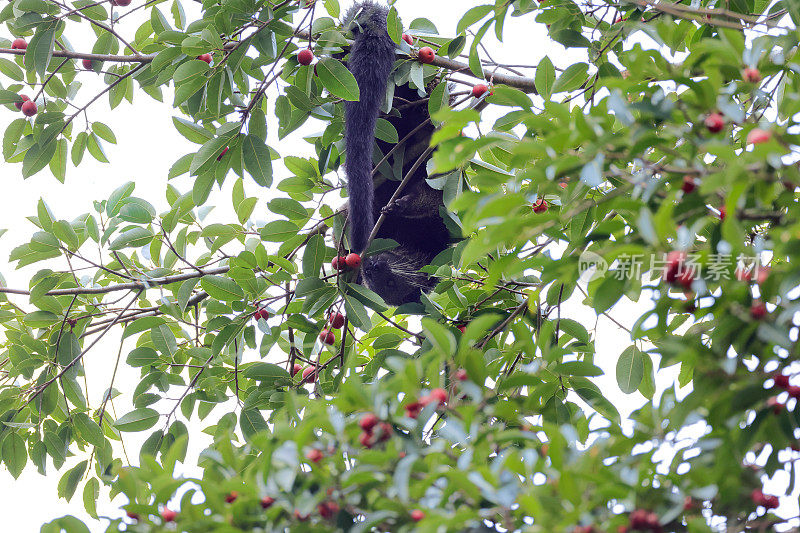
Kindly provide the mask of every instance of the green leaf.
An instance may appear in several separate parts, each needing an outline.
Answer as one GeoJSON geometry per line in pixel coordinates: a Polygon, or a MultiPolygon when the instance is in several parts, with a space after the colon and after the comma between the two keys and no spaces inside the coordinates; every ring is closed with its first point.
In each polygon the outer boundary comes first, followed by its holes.
{"type": "Polygon", "coordinates": [[[244,291],[231,279],[226,277],[213,275],[208,275],[201,278],[201,286],[211,297],[221,301],[235,301],[242,300],[245,295],[244,291]]]}
{"type": "Polygon", "coordinates": [[[32,176],[49,164],[56,151],[57,146],[57,142],[50,142],[44,145],[37,143],[30,147],[26,153],[23,160],[22,174],[24,178],[32,176]]]}
{"type": "Polygon", "coordinates": [[[293,236],[295,236],[299,233],[300,229],[297,225],[289,221],[278,220],[266,224],[260,231],[260,236],[262,240],[272,242],[284,242],[293,236]]]}
{"type": "Polygon", "coordinates": [[[268,431],[269,428],[262,414],[256,409],[243,409],[240,415],[240,427],[242,431],[242,434],[246,440],[250,440],[254,435],[262,431],[268,431]]]}
{"type": "MultiPolygon", "coordinates": [[[[91,478],[84,487],[83,498],[84,507],[89,515],[96,519],[97,517],[96,503],[99,496],[99,480],[96,478],[91,478]]],[[[87,527],[86,529],[87,533],[89,531],[87,527]]],[[[68,531],[72,531],[70,528],[68,531]]]]}
{"type": "Polygon", "coordinates": [[[247,135],[242,144],[242,150],[245,168],[257,183],[263,187],[269,187],[272,182],[272,167],[269,149],[261,138],[255,135],[247,135]]]}
{"type": "Polygon", "coordinates": [[[146,430],[154,426],[158,421],[159,417],[159,413],[153,409],[149,408],[139,408],[124,415],[113,424],[120,432],[137,432],[146,430]]]}
{"type": "Polygon", "coordinates": [[[546,55],[538,64],[535,75],[535,85],[539,94],[546,99],[549,99],[552,94],[552,91],[555,79],[555,69],[553,63],[546,55]]]}
{"type": "Polygon", "coordinates": [[[567,92],[577,89],[583,85],[588,78],[588,64],[584,63],[575,63],[565,69],[552,85],[551,89],[552,93],[567,92]]]}
{"type": "Polygon", "coordinates": [[[78,435],[86,441],[94,446],[102,448],[106,442],[100,426],[85,413],[76,413],[73,417],[74,426],[78,435]]]}
{"type": "Polygon", "coordinates": [[[358,101],[360,97],[360,92],[357,82],[352,74],[340,61],[332,58],[323,58],[316,64],[316,71],[319,78],[325,88],[334,96],[351,101],[358,101]]]}
{"type": "Polygon", "coordinates": [[[225,147],[229,144],[230,139],[227,135],[223,137],[217,137],[210,140],[203,144],[196,154],[195,154],[189,169],[191,175],[198,175],[205,171],[215,163],[217,159],[221,154],[225,147]]]}
{"type": "Polygon", "coordinates": [[[50,23],[38,27],[26,50],[25,57],[25,65],[28,70],[35,70],[40,79],[44,79],[48,65],[52,56],[56,34],[54,24],[50,23]]]}
{"type": "Polygon", "coordinates": [[[428,317],[422,318],[422,327],[426,337],[440,354],[448,357],[454,355],[457,344],[453,333],[445,326],[428,317]]]}
{"type": "Polygon", "coordinates": [[[626,394],[630,394],[636,391],[642,381],[644,374],[644,366],[643,355],[639,349],[634,346],[630,346],[621,354],[617,362],[616,369],[616,377],[619,388],[626,394]]]}
{"type": "Polygon", "coordinates": [[[134,227],[122,233],[118,236],[110,243],[109,248],[112,250],[120,250],[126,248],[139,248],[148,244],[154,236],[151,230],[143,227],[134,227]]]}
{"type": "Polygon", "coordinates": [[[70,501],[74,494],[76,489],[86,470],[88,465],[88,461],[84,460],[64,474],[59,481],[58,486],[58,496],[68,501],[70,501]]]}
{"type": "Polygon", "coordinates": [[[323,235],[313,235],[306,245],[303,257],[303,272],[306,277],[317,277],[324,261],[326,250],[326,246],[323,235]]]}
{"type": "Polygon", "coordinates": [[[154,349],[146,346],[142,346],[136,348],[130,352],[126,360],[129,365],[135,367],[140,367],[155,364],[158,360],[158,354],[154,349]]]}
{"type": "Polygon", "coordinates": [[[244,377],[258,381],[266,381],[271,382],[279,380],[286,380],[291,381],[291,375],[283,368],[274,364],[263,362],[255,362],[243,366],[243,373],[244,377]]]}
{"type": "Polygon", "coordinates": [[[12,476],[17,479],[23,470],[27,462],[28,457],[24,439],[15,432],[11,432],[2,440],[2,458],[12,476]]]}
{"type": "Polygon", "coordinates": [[[59,316],[49,311],[35,311],[27,314],[23,319],[23,323],[33,328],[46,328],[62,320],[59,316]]]}

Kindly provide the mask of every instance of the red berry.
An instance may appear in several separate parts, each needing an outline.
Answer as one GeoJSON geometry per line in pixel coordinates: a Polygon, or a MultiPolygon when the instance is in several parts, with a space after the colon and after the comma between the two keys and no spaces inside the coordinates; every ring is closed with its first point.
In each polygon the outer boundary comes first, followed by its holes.
{"type": "Polygon", "coordinates": [[[21,38],[17,38],[12,42],[11,49],[17,50],[26,50],[27,48],[27,43],[25,39],[21,38]]]}
{"type": "Polygon", "coordinates": [[[319,337],[320,341],[324,343],[329,345],[333,345],[335,341],[335,336],[333,332],[326,329],[324,329],[320,332],[319,337]]]}
{"type": "Polygon", "coordinates": [[[212,61],[212,57],[210,53],[205,53],[200,55],[195,58],[201,61],[203,61],[210,65],[212,61]]]}
{"type": "Polygon", "coordinates": [[[225,502],[229,504],[234,502],[238,497],[238,492],[236,491],[231,491],[225,498],[225,502]]]}
{"type": "Polygon", "coordinates": [[[306,454],[306,458],[310,461],[314,463],[319,463],[323,457],[323,453],[319,450],[315,448],[311,448],[306,454]]]}
{"type": "Polygon", "coordinates": [[[768,509],[775,509],[779,507],[780,503],[779,498],[773,495],[765,495],[763,502],[764,507],[768,509]]]}
{"type": "Polygon", "coordinates": [[[29,100],[24,102],[21,106],[21,110],[22,114],[28,117],[31,117],[37,114],[37,106],[35,102],[29,100]]]}
{"type": "Polygon", "coordinates": [[[291,376],[293,376],[295,375],[302,370],[302,366],[299,364],[295,363],[292,368],[290,372],[291,376]]]}
{"type": "Polygon", "coordinates": [[[712,133],[716,133],[721,132],[725,125],[724,117],[718,113],[712,113],[708,115],[704,121],[706,128],[712,133]]]}
{"type": "Polygon", "coordinates": [[[332,329],[339,329],[343,327],[345,321],[345,317],[340,313],[336,313],[329,316],[329,323],[332,329]]]}
{"type": "Polygon", "coordinates": [[[695,278],[695,274],[692,268],[685,268],[681,273],[676,280],[676,283],[681,286],[687,290],[691,289],[692,284],[695,278]]]}
{"type": "Polygon", "coordinates": [[[773,412],[777,415],[781,413],[785,407],[785,404],[781,403],[774,397],[768,398],[767,405],[768,407],[772,408],[773,412]]]}
{"type": "Polygon", "coordinates": [[[225,154],[226,154],[229,149],[229,147],[225,147],[217,157],[216,160],[219,161],[220,161],[225,154]]]}
{"type": "Polygon", "coordinates": [[[89,70],[94,70],[93,60],[89,59],[86,58],[82,60],[82,65],[84,69],[89,70]]]}
{"type": "Polygon", "coordinates": [[[719,209],[719,214],[718,216],[721,221],[724,221],[727,215],[727,210],[725,206],[721,206],[719,209]]]}
{"type": "Polygon", "coordinates": [[[273,505],[275,501],[273,497],[266,496],[261,499],[260,504],[263,509],[267,509],[273,505]]]}
{"type": "Polygon", "coordinates": [[[559,187],[563,189],[567,188],[568,185],[569,184],[564,181],[560,181],[562,182],[559,182],[559,187]]]}
{"type": "Polygon", "coordinates": [[[458,369],[456,373],[456,379],[459,381],[466,381],[468,378],[468,374],[466,370],[464,369],[458,369]]]}
{"type": "Polygon", "coordinates": [[[489,89],[487,85],[483,84],[476,84],[472,89],[471,93],[473,97],[478,98],[479,98],[485,94],[489,89]]]}
{"type": "Polygon", "coordinates": [[[800,386],[794,386],[790,385],[786,389],[790,397],[797,399],[800,399],[800,386]]]}
{"type": "Polygon", "coordinates": [[[681,188],[684,194],[689,194],[693,192],[696,188],[696,182],[694,178],[688,176],[684,176],[682,186],[681,188]]]}
{"type": "Polygon", "coordinates": [[[629,517],[630,523],[630,527],[635,530],[636,529],[642,529],[649,528],[649,514],[647,510],[641,509],[636,509],[631,513],[629,517]]]}
{"type": "Polygon", "coordinates": [[[15,107],[19,110],[25,102],[30,100],[30,98],[26,95],[19,95],[22,101],[18,102],[15,102],[15,107]]]}
{"type": "Polygon", "coordinates": [[[546,212],[548,209],[548,205],[544,198],[538,198],[532,207],[534,213],[539,213],[546,212]]]}
{"type": "Polygon", "coordinates": [[[751,493],[751,500],[757,505],[762,505],[764,500],[764,495],[761,489],[754,489],[751,493]]]}
{"type": "Polygon", "coordinates": [[[130,5],[131,1],[132,0],[111,0],[111,3],[116,6],[123,7],[130,5]]]}
{"type": "Polygon", "coordinates": [[[315,381],[316,377],[315,371],[315,367],[308,367],[303,370],[302,374],[303,382],[306,383],[312,383],[315,381]]]}
{"type": "Polygon", "coordinates": [[[773,375],[773,379],[776,387],[787,389],[790,385],[790,376],[781,373],[773,375]]]}
{"type": "Polygon", "coordinates": [[[686,253],[681,251],[670,251],[666,257],[666,264],[664,268],[663,278],[668,283],[675,283],[677,280],[679,275],[682,271],[684,262],[686,259],[686,253]]]}
{"type": "Polygon", "coordinates": [[[769,132],[759,128],[757,128],[750,131],[747,136],[747,143],[755,145],[765,143],[769,141],[771,136],[769,132]]]}
{"type": "Polygon", "coordinates": [[[393,433],[392,426],[385,422],[381,422],[378,427],[379,431],[378,436],[378,442],[383,442],[389,439],[393,433]]]}
{"type": "Polygon", "coordinates": [[[378,424],[379,420],[375,414],[371,413],[367,413],[362,416],[359,422],[359,427],[366,432],[371,432],[374,427],[378,424]]]}
{"type": "Polygon", "coordinates": [[[423,511],[419,510],[412,510],[410,514],[411,519],[415,522],[419,522],[425,518],[425,514],[423,511]]]}
{"type": "Polygon", "coordinates": [[[758,285],[765,283],[769,276],[770,270],[769,267],[757,266],[756,282],[758,285]]]}
{"type": "Polygon", "coordinates": [[[403,33],[401,39],[402,37],[402,40],[409,44],[413,46],[413,38],[409,35],[405,33],[403,33]]]}
{"type": "Polygon", "coordinates": [[[415,402],[410,403],[405,406],[406,416],[415,420],[419,415],[421,411],[424,406],[421,402],[417,401],[413,401],[415,402]]]}
{"type": "Polygon", "coordinates": [[[127,511],[126,514],[127,517],[135,521],[137,521],[141,518],[140,517],[137,513],[131,511],[127,511]]]}
{"type": "Polygon", "coordinates": [[[763,319],[767,314],[767,310],[765,304],[759,300],[757,300],[752,303],[750,310],[751,317],[757,320],[763,319]]]}
{"type": "Polygon", "coordinates": [[[368,449],[372,447],[373,443],[374,443],[372,434],[367,432],[362,432],[359,437],[359,441],[361,445],[368,449]]]}
{"type": "Polygon", "coordinates": [[[294,514],[295,519],[299,521],[304,522],[308,520],[310,515],[306,514],[305,515],[301,514],[299,510],[295,509],[293,514],[294,514]]]}
{"type": "Polygon", "coordinates": [[[349,253],[345,258],[345,263],[348,268],[353,269],[358,269],[360,266],[362,261],[360,255],[356,253],[349,253]]]}
{"type": "Polygon", "coordinates": [[[169,523],[170,522],[174,522],[174,521],[177,516],[177,512],[171,510],[167,508],[163,508],[161,512],[161,516],[164,521],[169,523]]]}
{"type": "Polygon", "coordinates": [[[737,268],[734,273],[737,280],[740,281],[750,281],[751,277],[751,273],[750,271],[743,268],[737,268]]]}
{"type": "Polygon", "coordinates": [[[431,48],[426,46],[419,49],[418,54],[418,58],[421,63],[429,64],[433,62],[435,58],[435,52],[431,48]]]}
{"type": "Polygon", "coordinates": [[[466,327],[465,325],[458,325],[457,328],[462,334],[465,333],[466,327]]]}
{"type": "Polygon", "coordinates": [[[660,525],[659,519],[657,513],[650,511],[652,512],[647,513],[646,519],[649,527],[652,531],[658,529],[660,525]]]}
{"type": "Polygon", "coordinates": [[[346,266],[345,256],[339,256],[338,257],[334,257],[332,261],[331,260],[331,265],[334,270],[341,270],[345,268],[346,266]]]}
{"type": "Polygon", "coordinates": [[[313,62],[314,58],[314,54],[310,48],[306,48],[297,53],[297,58],[299,63],[305,66],[309,65],[313,62]]]}
{"type": "Polygon", "coordinates": [[[758,83],[761,79],[761,75],[758,69],[752,67],[748,67],[743,70],[742,75],[743,79],[747,82],[754,83],[758,83]]]}
{"type": "Polygon", "coordinates": [[[691,496],[686,496],[684,500],[683,509],[686,511],[690,510],[694,508],[694,502],[691,496]]]}
{"type": "Polygon", "coordinates": [[[338,504],[334,502],[321,502],[317,507],[318,512],[322,518],[327,519],[331,518],[338,512],[339,508],[338,504]]]}
{"type": "Polygon", "coordinates": [[[430,393],[430,397],[437,401],[439,405],[445,404],[448,399],[448,393],[444,389],[440,388],[435,388],[430,393]]]}

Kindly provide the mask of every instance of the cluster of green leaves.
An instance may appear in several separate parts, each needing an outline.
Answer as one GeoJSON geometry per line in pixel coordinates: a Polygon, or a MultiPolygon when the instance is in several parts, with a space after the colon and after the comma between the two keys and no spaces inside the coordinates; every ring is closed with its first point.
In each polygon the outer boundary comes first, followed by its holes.
{"type": "MultiPolygon", "coordinates": [[[[0,12],[12,35],[32,35],[25,56],[0,57],[0,101],[11,113],[25,84],[44,83],[36,118],[12,120],[3,137],[3,156],[28,176],[46,167],[63,181],[69,153],[77,166],[86,152],[105,161],[101,142],[116,141],[107,124],[67,114],[82,93],[78,77],[103,71],[112,108],[139,90],[158,99],[165,85],[174,86],[175,129],[200,148],[176,161],[167,177],[191,176],[191,191],[166,185],[167,211],[160,213],[128,183],[73,221],[59,219],[43,201],[30,220],[38,230],[10,256],[20,267],[45,262],[32,278],[24,305],[5,295],[0,302],[6,383],[0,389],[0,459],[15,477],[31,462],[43,474],[77,456],[59,479],[59,494],[70,500],[80,488],[86,511],[94,517],[101,486],[127,498],[129,518],[112,520],[108,530],[151,531],[163,527],[162,508],[175,508],[181,531],[269,531],[286,528],[480,531],[482,520],[510,530],[564,531],[576,525],[617,532],[633,509],[653,510],[668,531],[709,531],[708,520],[735,525],[765,519],[748,493],[781,468],[797,478],[790,456],[800,433],[800,410],[768,381],[776,370],[791,373],[799,351],[796,324],[800,221],[796,187],[800,174],[788,155],[795,150],[800,85],[797,32],[780,29],[745,40],[743,22],[766,11],[767,3],[742,0],[711,16],[679,2],[668,12],[602,3],[590,7],[567,0],[497,2],[465,10],[454,38],[439,37],[432,22],[419,18],[404,29],[452,60],[467,53],[469,72],[481,78],[490,68],[480,43],[491,29],[501,39],[506,23],[546,24],[555,43],[586,51],[585,61],[564,65],[555,54],[538,62],[530,95],[530,79],[495,87],[485,101],[498,118],[490,122],[473,106],[450,109],[447,84],[439,83],[427,105],[438,126],[430,171],[465,239],[428,267],[441,281],[419,304],[396,309],[327,264],[338,252],[323,220],[340,236],[344,220],[333,208],[341,159],[342,101],[359,98],[358,86],[340,60],[347,48],[337,0],[205,3],[202,18],[189,23],[179,1],[172,3],[171,23],[156,4],[127,44],[109,30],[107,7],[80,0],[71,14],[49,1],[15,0],[0,12]],[[609,367],[596,352],[594,333],[569,316],[567,301],[580,301],[612,317],[619,301],[652,298],[652,308],[632,326],[630,343],[613,366],[620,390],[645,399],[625,431],[612,394],[594,383],[609,367]],[[110,381],[99,404],[88,401],[83,378],[95,338],[121,327],[120,364],[142,372],[134,387],[110,381]],[[696,254],[703,273],[684,292],[625,272],[631,257],[661,255],[678,249],[696,254]],[[62,52],[66,28],[92,28],[97,36],[92,54],[135,56],[131,62],[109,60],[82,74],[62,52]],[[186,461],[187,423],[212,417],[204,430],[214,441],[201,457],[202,477],[174,478],[176,461],[186,461]],[[321,133],[308,137],[314,157],[283,156],[267,143],[269,125],[282,140],[311,118],[326,122],[321,133]],[[769,275],[753,282],[736,279],[734,261],[712,275],[720,255],[772,256],[769,275]],[[233,170],[233,221],[206,220],[213,185],[222,185],[233,170]],[[363,413],[374,413],[392,427],[389,440],[364,448],[358,424],[363,413]],[[250,221],[259,199],[245,195],[245,175],[276,192],[264,226],[250,221]],[[127,433],[150,431],[136,466],[124,463],[115,446],[127,433]],[[588,251],[612,265],[607,275],[580,285],[580,256],[588,251]],[[449,391],[447,406],[429,405],[414,419],[404,407],[436,388],[449,391]],[[95,266],[91,287],[53,265],[61,257],[95,266]],[[319,61],[312,67],[297,64],[298,30],[307,31],[319,61]],[[331,347],[317,339],[336,311],[348,316],[331,347]],[[656,382],[671,368],[689,392],[657,391],[656,382]],[[134,409],[116,418],[107,408],[121,394],[134,409]],[[770,304],[768,315],[756,320],[749,310],[757,298],[770,304]],[[725,122],[721,132],[711,132],[703,120],[717,111],[725,122]],[[767,131],[768,142],[749,146],[746,136],[756,128],[767,131]],[[264,97],[277,78],[283,84],[272,108],[264,97]],[[289,174],[278,181],[271,164],[279,157],[289,174]],[[314,369],[309,379],[290,370],[297,363],[314,369]],[[746,81],[744,68],[757,68],[761,81],[746,81]],[[764,465],[746,465],[750,452],[760,452],[764,465]],[[303,460],[311,448],[323,452],[319,462],[303,460]],[[463,128],[477,124],[483,134],[464,137],[463,128]],[[335,502],[338,512],[319,512],[327,502],[335,502]],[[194,58],[211,51],[212,64],[194,58]],[[90,253],[103,249],[102,266],[90,253]],[[252,317],[263,308],[271,318],[252,317]]],[[[414,60],[395,9],[389,15],[389,33],[402,51],[392,81],[425,90],[442,71],[414,60]]],[[[792,3],[776,2],[765,14],[795,26],[800,14],[792,3]]],[[[45,525],[43,531],[86,530],[73,516],[45,525]]],[[[389,121],[380,121],[377,137],[389,143],[399,140],[389,121]]],[[[648,262],[643,270],[658,279],[661,268],[648,262]]],[[[375,241],[371,253],[392,244],[375,241]]]]}

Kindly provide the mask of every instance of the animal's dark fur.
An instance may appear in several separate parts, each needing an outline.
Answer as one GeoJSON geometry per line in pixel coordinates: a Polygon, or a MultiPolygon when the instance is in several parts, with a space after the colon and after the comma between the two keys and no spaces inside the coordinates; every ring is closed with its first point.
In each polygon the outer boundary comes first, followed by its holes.
{"type": "MultiPolygon", "coordinates": [[[[443,205],[442,192],[431,188],[426,182],[427,174],[425,163],[419,165],[400,197],[391,205],[387,205],[400,182],[390,176],[382,175],[377,186],[372,181],[374,128],[386,91],[386,85],[394,63],[396,47],[386,32],[387,8],[372,2],[362,2],[355,5],[345,17],[354,33],[348,66],[359,84],[361,101],[345,103],[345,135],[346,157],[345,169],[348,177],[350,240],[353,251],[362,251],[374,226],[374,221],[385,211],[386,217],[377,234],[377,238],[392,239],[400,243],[397,248],[363,260],[364,282],[388,303],[395,305],[418,301],[422,292],[431,290],[436,279],[418,271],[449,245],[449,233],[440,215],[443,205]]],[[[429,119],[426,104],[409,105],[421,99],[416,90],[407,85],[395,87],[394,110],[384,116],[396,129],[401,140],[429,119]]],[[[401,157],[404,176],[428,147],[434,127],[428,122],[406,141],[388,162],[393,165],[401,157]]],[[[379,140],[380,154],[374,154],[376,162],[395,146],[379,140]]]]}

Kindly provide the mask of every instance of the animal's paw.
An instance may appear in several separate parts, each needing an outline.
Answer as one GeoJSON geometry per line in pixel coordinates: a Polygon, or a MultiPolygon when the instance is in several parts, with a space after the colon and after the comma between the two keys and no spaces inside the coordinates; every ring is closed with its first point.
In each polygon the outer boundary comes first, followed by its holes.
{"type": "Polygon", "coordinates": [[[403,216],[404,213],[408,212],[413,203],[413,199],[409,194],[396,199],[395,201],[382,208],[382,213],[395,216],[403,216]]]}

